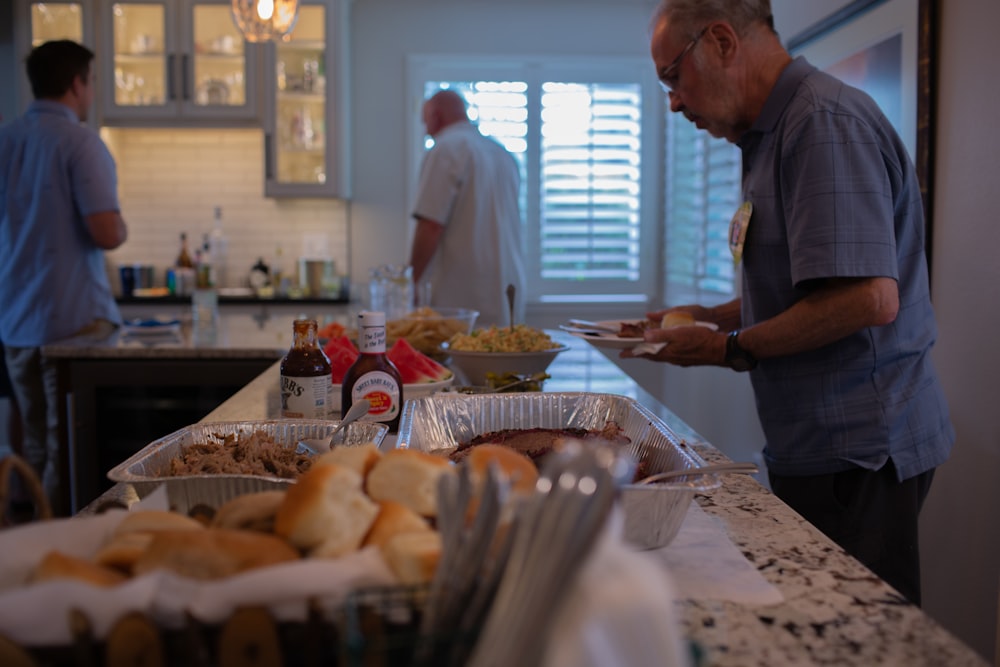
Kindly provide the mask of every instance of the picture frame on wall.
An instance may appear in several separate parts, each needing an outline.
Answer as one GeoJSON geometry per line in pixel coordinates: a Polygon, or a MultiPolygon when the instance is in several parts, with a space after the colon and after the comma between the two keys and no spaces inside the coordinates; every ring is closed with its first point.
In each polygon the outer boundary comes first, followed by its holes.
{"type": "Polygon", "coordinates": [[[804,56],[811,64],[868,93],[873,97],[898,132],[915,164],[923,199],[926,225],[928,264],[931,250],[933,112],[934,0],[855,0],[790,38],[786,45],[792,56],[804,56]]]}

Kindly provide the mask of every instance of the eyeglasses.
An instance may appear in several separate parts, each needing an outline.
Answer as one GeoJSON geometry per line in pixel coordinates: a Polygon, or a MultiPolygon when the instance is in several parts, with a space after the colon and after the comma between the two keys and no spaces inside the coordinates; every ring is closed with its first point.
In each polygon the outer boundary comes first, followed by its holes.
{"type": "Polygon", "coordinates": [[[659,75],[660,86],[668,93],[673,91],[679,82],[679,69],[684,59],[706,33],[710,26],[706,26],[689,42],[681,52],[659,75]]]}

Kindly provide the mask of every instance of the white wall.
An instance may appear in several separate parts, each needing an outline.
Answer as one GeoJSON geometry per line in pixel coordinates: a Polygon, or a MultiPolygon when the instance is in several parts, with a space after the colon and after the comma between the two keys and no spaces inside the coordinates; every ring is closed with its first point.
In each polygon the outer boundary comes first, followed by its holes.
{"type": "Polygon", "coordinates": [[[998,584],[1000,580],[1000,430],[996,409],[1000,363],[995,333],[1000,329],[1000,265],[996,259],[1000,236],[996,222],[997,193],[1000,182],[1000,138],[995,130],[1000,94],[995,64],[982,56],[981,46],[995,39],[995,26],[1000,25],[1000,3],[986,0],[941,3],[939,71],[936,124],[932,292],[941,332],[935,358],[944,382],[958,438],[952,459],[939,470],[922,520],[926,607],[935,617],[985,655],[992,657],[997,623],[998,584]]]}
{"type": "MultiPolygon", "coordinates": [[[[1000,173],[1000,140],[994,128],[1000,99],[995,63],[982,57],[981,47],[995,39],[994,27],[1000,23],[1000,4],[990,0],[939,1],[937,80],[933,188],[932,295],[940,328],[934,358],[944,384],[958,438],[951,460],[939,468],[921,519],[924,609],[936,620],[991,660],[998,654],[997,607],[1000,566],[1000,425],[995,412],[1000,362],[995,332],[1000,328],[1000,265],[996,258],[1000,237],[995,215],[1000,173]]],[[[823,16],[849,3],[844,0],[772,0],[777,28],[785,40],[823,16]]]]}
{"type": "Polygon", "coordinates": [[[420,100],[403,100],[405,57],[410,54],[504,54],[513,52],[567,55],[609,55],[648,58],[647,26],[654,0],[591,2],[546,1],[464,2],[433,0],[356,0],[352,8],[353,114],[353,142],[352,255],[354,279],[364,280],[370,267],[385,262],[401,263],[407,261],[410,203],[405,200],[407,170],[406,151],[408,110],[418,114],[420,100]]]}

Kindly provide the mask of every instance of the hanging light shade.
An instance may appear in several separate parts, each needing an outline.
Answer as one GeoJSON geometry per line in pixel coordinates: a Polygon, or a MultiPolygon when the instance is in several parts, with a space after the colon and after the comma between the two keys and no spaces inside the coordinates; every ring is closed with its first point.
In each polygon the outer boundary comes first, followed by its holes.
{"type": "Polygon", "coordinates": [[[287,40],[297,21],[299,6],[298,0],[232,0],[231,7],[234,22],[248,42],[257,42],[287,40]]]}

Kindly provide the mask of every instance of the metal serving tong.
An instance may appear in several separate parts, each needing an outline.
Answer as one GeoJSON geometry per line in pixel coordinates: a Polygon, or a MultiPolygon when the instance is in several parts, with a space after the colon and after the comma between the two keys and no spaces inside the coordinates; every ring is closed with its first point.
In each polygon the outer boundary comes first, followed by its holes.
{"type": "Polygon", "coordinates": [[[652,484],[682,477],[684,478],[708,474],[737,473],[754,474],[759,471],[758,466],[751,462],[725,462],[697,467],[672,470],[647,476],[636,483],[642,485],[652,484]]]}

